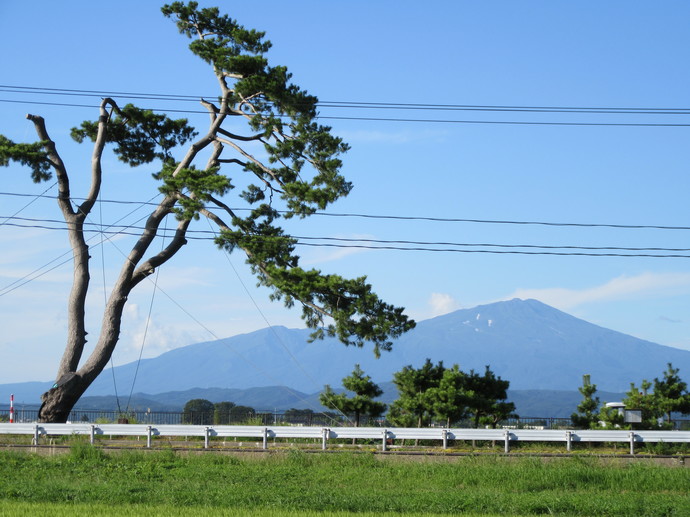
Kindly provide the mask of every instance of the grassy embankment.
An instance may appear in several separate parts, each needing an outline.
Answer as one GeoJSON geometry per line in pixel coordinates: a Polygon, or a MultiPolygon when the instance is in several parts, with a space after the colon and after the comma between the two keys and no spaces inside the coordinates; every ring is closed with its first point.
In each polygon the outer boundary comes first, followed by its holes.
{"type": "Polygon", "coordinates": [[[263,517],[290,515],[347,515],[354,512],[361,516],[394,514],[421,515],[467,514],[474,515],[622,515],[651,516],[690,515],[690,468],[662,466],[642,461],[627,463],[583,457],[540,459],[497,456],[407,459],[376,456],[368,453],[309,454],[299,450],[241,458],[217,453],[183,455],[172,451],[107,453],[85,444],[76,444],[69,454],[46,457],[20,452],[0,451],[0,515],[48,514],[58,516],[84,512],[90,515],[255,515],[263,517]]]}

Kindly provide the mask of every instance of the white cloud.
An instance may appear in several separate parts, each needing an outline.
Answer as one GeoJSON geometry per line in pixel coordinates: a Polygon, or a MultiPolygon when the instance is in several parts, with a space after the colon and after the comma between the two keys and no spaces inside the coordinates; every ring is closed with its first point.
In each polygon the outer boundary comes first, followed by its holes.
{"type": "MultiPolygon", "coordinates": [[[[340,248],[319,248],[318,251],[314,251],[307,256],[302,260],[302,265],[314,265],[323,263],[336,261],[349,256],[366,252],[371,250],[366,248],[348,247],[340,248]]],[[[349,235],[335,235],[331,237],[335,238],[348,239],[348,241],[340,243],[345,246],[349,243],[353,245],[366,245],[366,242],[355,242],[359,239],[366,241],[376,238],[372,235],[360,234],[353,234],[349,235]]]]}
{"type": "Polygon", "coordinates": [[[140,320],[139,305],[131,302],[126,304],[124,310],[124,319],[130,319],[133,321],[140,320]]]}
{"type": "Polygon", "coordinates": [[[168,316],[159,314],[153,314],[150,319],[145,315],[141,314],[139,308],[136,304],[129,304],[125,311],[120,342],[113,356],[114,360],[117,364],[123,364],[138,359],[140,352],[144,358],[153,357],[176,348],[200,341],[208,337],[206,333],[198,329],[191,323],[173,324],[168,316]]]}
{"type": "Polygon", "coordinates": [[[432,310],[432,317],[438,316],[452,312],[460,308],[460,303],[449,294],[441,293],[432,293],[428,302],[432,310]]]}
{"type": "Polygon", "coordinates": [[[587,303],[620,300],[636,299],[690,293],[690,273],[655,273],[649,272],[634,276],[621,275],[601,285],[582,289],[551,288],[539,289],[518,289],[506,298],[537,299],[562,310],[567,310],[587,303]]]}
{"type": "Polygon", "coordinates": [[[323,263],[336,261],[349,256],[367,251],[366,249],[356,248],[338,248],[333,251],[327,252],[320,252],[315,254],[309,258],[302,261],[302,265],[307,266],[311,266],[323,263]]]}

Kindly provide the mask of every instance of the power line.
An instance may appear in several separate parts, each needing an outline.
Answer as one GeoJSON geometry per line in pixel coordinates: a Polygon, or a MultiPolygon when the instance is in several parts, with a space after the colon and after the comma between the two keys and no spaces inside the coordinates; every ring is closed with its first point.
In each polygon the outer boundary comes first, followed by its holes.
{"type": "Polygon", "coordinates": [[[678,123],[611,123],[589,122],[556,122],[534,121],[501,121],[479,120],[457,120],[435,119],[390,118],[382,117],[357,117],[335,116],[319,116],[316,118],[327,120],[346,120],[363,121],[386,122],[427,123],[464,124],[489,125],[517,125],[540,126],[592,126],[615,127],[690,127],[690,124],[678,123]]]}
{"type": "MultiPolygon", "coordinates": [[[[690,123],[653,123],[595,122],[519,121],[477,120],[432,119],[410,118],[370,117],[338,116],[329,116],[317,115],[316,118],[322,120],[343,120],[377,122],[431,123],[436,124],[458,124],[481,125],[512,125],[543,126],[620,127],[690,127],[690,123]]],[[[4,99],[0,99],[0,102],[34,105],[45,105],[62,107],[99,108],[95,105],[91,105],[49,102],[27,101],[20,101],[4,99]]],[[[144,108],[152,111],[169,113],[192,114],[208,114],[208,111],[200,110],[166,109],[154,108],[144,108]]]]}
{"type": "MultiPolygon", "coordinates": [[[[431,242],[402,240],[356,239],[305,236],[269,237],[255,236],[256,239],[273,240],[277,238],[294,239],[297,246],[346,248],[353,248],[375,250],[411,251],[434,252],[473,253],[572,256],[607,257],[662,258],[690,258],[680,253],[690,253],[690,248],[636,247],[604,246],[548,245],[524,244],[431,242]],[[326,241],[324,242],[304,242],[306,241],[326,241]]],[[[143,227],[129,226],[122,230],[110,230],[88,229],[84,231],[107,235],[122,235],[139,236],[140,232],[130,230],[143,230],[143,227]]],[[[191,240],[214,240],[214,236],[208,234],[213,232],[202,230],[189,230],[187,238],[191,240]]],[[[67,231],[67,226],[54,227],[31,224],[5,223],[9,226],[39,229],[67,231]]]]}
{"type": "MultiPolygon", "coordinates": [[[[690,226],[634,224],[594,223],[564,222],[529,220],[492,219],[464,218],[452,218],[428,216],[412,216],[376,214],[317,212],[313,216],[344,218],[356,218],[411,221],[419,221],[453,223],[493,224],[504,225],[527,225],[562,227],[599,228],[658,230],[690,230],[690,226]]],[[[101,203],[147,205],[153,206],[157,203],[122,200],[102,200],[101,203]]],[[[44,197],[50,199],[55,199],[51,196],[8,192],[0,192],[0,196],[25,197],[44,197]]],[[[250,211],[250,208],[232,208],[233,211],[250,211]]],[[[85,199],[75,197],[71,199],[78,201],[85,199]]],[[[283,210],[278,213],[285,214],[283,210]]]]}
{"type": "Polygon", "coordinates": [[[33,87],[10,85],[0,85],[0,91],[11,93],[28,93],[32,94],[92,97],[101,97],[120,96],[130,98],[136,98],[158,100],[187,101],[199,101],[199,96],[186,95],[151,93],[139,93],[111,91],[88,90],[57,88],[49,88],[33,87]]]}
{"type": "MultiPolygon", "coordinates": [[[[322,237],[293,235],[281,237],[264,237],[256,234],[253,238],[268,240],[285,239],[333,241],[347,243],[360,243],[420,245],[452,246],[465,247],[508,247],[558,249],[601,250],[648,251],[690,252],[690,248],[636,247],[597,246],[551,245],[516,244],[474,243],[438,242],[403,240],[388,240],[363,238],[322,237]]],[[[133,235],[137,236],[146,229],[144,226],[108,224],[109,230],[104,230],[99,223],[87,222],[83,223],[84,231],[106,235],[133,235]]],[[[17,220],[34,223],[42,222],[62,225],[57,227],[32,224],[5,223],[9,225],[28,228],[65,231],[69,229],[69,224],[57,219],[47,219],[27,218],[15,216],[8,216],[5,220],[17,220]]],[[[216,236],[216,232],[209,230],[198,230],[188,229],[187,234],[188,238],[196,239],[213,240],[216,236]]],[[[157,236],[167,237],[167,229],[162,234],[157,236]]]]}
{"type": "MultiPolygon", "coordinates": [[[[63,253],[46,264],[38,268],[0,289],[0,296],[3,296],[11,292],[61,266],[73,260],[72,257],[70,257],[51,268],[46,270],[47,267],[66,256],[71,254],[71,250],[70,250],[63,253]]],[[[142,206],[139,206],[120,218],[117,222],[133,214],[139,210],[142,206]]],[[[4,226],[18,226],[14,223],[5,223],[4,226]]],[[[155,198],[151,198],[146,204],[150,203],[155,198]]],[[[46,229],[54,229],[56,228],[49,227],[46,229]]],[[[138,219],[137,223],[143,219],[138,219]]],[[[102,233],[104,236],[106,233],[102,233]]]]}
{"type": "MultiPolygon", "coordinates": [[[[596,122],[542,121],[496,120],[470,120],[419,118],[343,116],[323,115],[317,115],[316,119],[329,120],[344,120],[376,122],[424,123],[439,124],[502,125],[545,126],[604,127],[690,127],[690,123],[596,122]]],[[[414,108],[401,104],[397,108],[393,105],[380,104],[379,109],[418,109],[452,111],[494,111],[556,113],[572,113],[589,114],[594,113],[617,114],[638,114],[686,115],[690,114],[681,110],[667,111],[660,110],[652,111],[641,108],[625,111],[614,108],[607,110],[586,110],[578,108],[567,109],[545,108],[512,108],[456,107],[452,108],[439,105],[427,105],[425,109],[422,104],[414,108]]],[[[39,101],[16,100],[10,99],[0,99],[0,102],[33,105],[42,105],[97,109],[97,105],[39,101]]],[[[207,114],[208,110],[145,108],[159,112],[190,114],[207,114]]],[[[336,107],[353,109],[366,107],[370,109],[376,106],[372,104],[365,106],[357,104],[335,103],[331,104],[325,103],[321,107],[336,107]]],[[[143,96],[134,98],[153,100],[190,100],[168,97],[143,96]]]]}
{"type": "Polygon", "coordinates": [[[415,216],[403,216],[364,214],[349,213],[343,214],[322,212],[317,215],[336,217],[354,217],[372,219],[381,219],[440,222],[457,223],[501,224],[514,225],[535,225],[561,227],[605,228],[628,229],[649,229],[672,230],[690,230],[690,226],[650,225],[613,224],[609,223],[571,223],[538,221],[500,220],[461,218],[450,218],[415,216]]]}
{"type": "Polygon", "coordinates": [[[668,254],[669,255],[657,254],[637,254],[603,253],[576,252],[536,251],[506,250],[481,250],[459,249],[448,249],[413,247],[379,246],[359,245],[354,244],[346,246],[334,244],[326,244],[298,243],[304,246],[332,247],[343,248],[341,247],[380,250],[439,252],[469,253],[492,254],[536,255],[571,256],[606,257],[647,258],[690,258],[690,255],[668,254]]]}
{"type": "MultiPolygon", "coordinates": [[[[427,103],[404,103],[353,101],[319,101],[318,106],[338,108],[356,108],[369,109],[373,108],[388,109],[407,109],[416,110],[421,109],[459,111],[471,110],[486,111],[521,111],[556,112],[571,113],[575,112],[588,113],[668,114],[690,114],[690,108],[629,107],[593,106],[536,106],[502,105],[449,104],[427,103]]],[[[202,98],[214,98],[218,95],[203,95],[171,94],[73,89],[37,87],[10,85],[0,85],[0,91],[6,91],[12,93],[25,93],[59,95],[100,97],[107,96],[121,96],[129,98],[136,98],[158,100],[185,101],[197,101],[202,98]]]]}

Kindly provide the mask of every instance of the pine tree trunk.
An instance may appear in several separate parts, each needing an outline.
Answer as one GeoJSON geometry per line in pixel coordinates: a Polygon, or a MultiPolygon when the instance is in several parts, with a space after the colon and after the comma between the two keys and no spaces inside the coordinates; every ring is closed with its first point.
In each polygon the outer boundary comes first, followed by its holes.
{"type": "MultiPolygon", "coordinates": [[[[104,316],[100,338],[90,356],[83,366],[78,371],[58,372],[60,376],[53,387],[41,396],[42,402],[38,417],[39,422],[48,423],[62,423],[66,422],[75,404],[106,366],[118,341],[123,310],[127,299],[127,295],[131,289],[126,281],[122,281],[123,275],[114,289],[104,312],[104,316]]],[[[72,346],[68,346],[64,355],[72,355],[73,350],[72,346]]],[[[77,361],[81,355],[80,351],[76,356],[77,361]]]]}
{"type": "Polygon", "coordinates": [[[78,375],[72,372],[64,376],[56,382],[54,387],[49,390],[41,396],[42,402],[38,415],[38,421],[42,423],[63,423],[67,422],[70,413],[74,406],[88,386],[78,375]]]}

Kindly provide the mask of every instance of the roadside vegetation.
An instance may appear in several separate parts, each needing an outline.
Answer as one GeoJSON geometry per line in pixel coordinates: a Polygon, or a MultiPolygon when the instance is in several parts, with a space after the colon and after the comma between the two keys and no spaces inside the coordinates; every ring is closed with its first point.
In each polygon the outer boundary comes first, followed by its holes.
{"type": "Polygon", "coordinates": [[[241,457],[221,454],[182,454],[171,451],[107,453],[88,444],[76,443],[68,454],[48,456],[8,451],[0,451],[0,514],[12,513],[64,515],[82,510],[101,515],[147,514],[197,515],[202,512],[224,515],[295,515],[321,515],[374,514],[439,515],[457,514],[480,515],[625,515],[648,516],[687,515],[690,510],[690,470],[680,466],[672,467],[639,462],[627,463],[581,456],[545,459],[496,456],[472,456],[451,458],[409,457],[383,457],[368,453],[339,452],[328,454],[311,454],[298,450],[241,457]]]}
{"type": "Polygon", "coordinates": [[[583,375],[583,383],[579,390],[583,398],[577,408],[577,412],[572,414],[571,419],[574,427],[584,429],[609,429],[613,428],[630,429],[650,429],[667,430],[674,429],[674,415],[690,415],[690,393],[686,382],[679,377],[679,369],[668,363],[662,378],[656,378],[651,382],[645,379],[639,385],[631,383],[630,389],[621,403],[625,409],[600,404],[600,399],[596,396],[597,386],[591,383],[590,375],[583,375]],[[634,417],[626,419],[626,413],[634,413],[634,417]]]}

